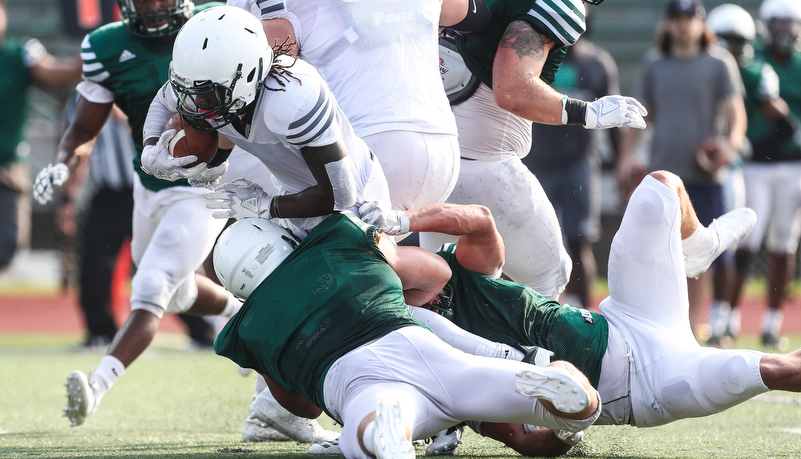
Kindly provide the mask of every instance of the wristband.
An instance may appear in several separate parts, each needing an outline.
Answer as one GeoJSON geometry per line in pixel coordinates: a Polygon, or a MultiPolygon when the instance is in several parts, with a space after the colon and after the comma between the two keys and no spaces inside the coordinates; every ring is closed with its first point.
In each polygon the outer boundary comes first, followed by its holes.
{"type": "Polygon", "coordinates": [[[277,195],[273,197],[272,204],[272,213],[275,218],[284,218],[280,213],[278,205],[278,200],[279,196],[277,195]]]}
{"type": "Polygon", "coordinates": [[[565,96],[561,99],[562,105],[562,115],[561,120],[563,125],[567,124],[570,125],[586,125],[586,118],[587,102],[581,100],[570,98],[565,96]]]}
{"type": "Polygon", "coordinates": [[[219,148],[215,154],[214,158],[208,163],[207,167],[212,168],[220,165],[227,160],[231,153],[234,148],[225,149],[219,148]]]}

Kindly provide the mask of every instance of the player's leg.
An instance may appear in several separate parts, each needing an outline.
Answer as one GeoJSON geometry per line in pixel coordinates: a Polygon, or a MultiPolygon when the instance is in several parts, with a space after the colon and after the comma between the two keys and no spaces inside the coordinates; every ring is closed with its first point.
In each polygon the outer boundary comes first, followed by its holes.
{"type": "Polygon", "coordinates": [[[205,208],[205,190],[177,187],[154,193],[146,190],[137,182],[135,186],[135,206],[133,224],[132,255],[138,270],[132,281],[131,315],[115,336],[106,356],[102,359],[95,372],[88,380],[88,386],[83,384],[86,378],[73,371],[68,382],[68,404],[64,413],[74,425],[79,425],[96,410],[100,400],[127,368],[152,342],[163,314],[185,312],[196,305],[196,300],[207,301],[214,305],[216,310],[204,303],[201,310],[216,314],[227,312],[231,316],[241,304],[232,295],[212,282],[196,284],[194,273],[210,250],[218,233],[224,224],[224,220],[212,218],[209,210],[205,208]],[[206,289],[214,289],[216,294],[207,294],[206,289]],[[222,296],[229,297],[226,302],[219,301],[222,296]]]}
{"type": "Polygon", "coordinates": [[[459,151],[457,138],[453,135],[422,133],[410,131],[387,131],[361,137],[379,159],[388,183],[393,208],[399,210],[409,210],[444,201],[450,194],[458,178],[459,166],[459,151]]]}
{"type": "Polygon", "coordinates": [[[94,196],[84,222],[81,240],[80,271],[79,281],[80,287],[80,303],[86,323],[88,335],[85,345],[91,346],[95,343],[101,343],[105,347],[110,343],[117,330],[110,307],[112,277],[123,242],[132,235],[132,222],[133,202],[130,189],[119,191],[108,188],[100,188],[94,196]]]}
{"type": "MultiPolygon", "coordinates": [[[[24,244],[22,240],[26,234],[30,234],[30,198],[17,188],[13,188],[4,183],[0,183],[0,211],[4,217],[0,222],[0,273],[8,267],[19,247],[24,244]]],[[[26,169],[19,172],[28,173],[26,169]]],[[[11,168],[13,166],[5,166],[11,168]]]]}
{"type": "Polygon", "coordinates": [[[768,309],[763,317],[762,332],[763,344],[779,348],[781,343],[780,332],[782,321],[782,307],[787,295],[787,287],[795,272],[795,261],[799,238],[801,237],[801,182],[797,179],[801,173],[801,165],[783,163],[771,168],[774,193],[770,223],[766,242],[766,246],[770,255],[768,277],[768,309]]]}
{"type": "Polygon", "coordinates": [[[713,328],[713,337],[718,334],[722,335],[727,332],[734,337],[740,332],[739,306],[743,288],[753,268],[756,254],[760,249],[765,238],[768,226],[772,218],[771,211],[772,193],[771,179],[772,173],[767,164],[748,162],[743,166],[743,171],[746,189],[746,206],[754,210],[757,217],[757,222],[750,234],[745,237],[738,246],[735,255],[735,280],[732,295],[729,301],[731,308],[727,318],[725,313],[717,313],[713,310],[710,314],[710,323],[713,328]]]}
{"type": "Polygon", "coordinates": [[[778,389],[801,391],[801,355],[773,356],[750,350],[721,349],[702,347],[675,352],[654,362],[647,371],[652,375],[654,398],[647,409],[656,406],[663,412],[644,423],[634,413],[638,426],[654,426],[680,419],[710,415],[723,411],[770,389],[771,385],[778,389]]]}
{"type": "Polygon", "coordinates": [[[783,390],[795,392],[801,392],[801,350],[797,350],[791,353],[782,355],[776,354],[765,354],[760,361],[759,368],[761,377],[768,389],[773,390],[783,390]]]}
{"type": "Polygon", "coordinates": [[[272,394],[263,377],[260,374],[257,378],[256,395],[249,409],[249,417],[243,430],[243,441],[286,441],[291,440],[301,443],[320,443],[334,441],[339,437],[339,433],[325,429],[315,420],[297,416],[291,413],[280,404],[272,394]],[[261,428],[257,427],[257,423],[261,423],[261,428]]]}
{"type": "MultiPolygon", "coordinates": [[[[571,267],[571,261],[563,244],[560,227],[554,210],[538,181],[515,155],[493,161],[462,160],[459,180],[447,202],[462,204],[482,204],[490,209],[506,246],[504,275],[519,283],[528,285],[544,296],[554,299],[561,293],[569,278],[571,267]]],[[[445,236],[421,234],[421,246],[434,251],[444,242],[452,242],[454,238],[445,236]]]]}
{"type": "Polygon", "coordinates": [[[596,276],[596,265],[591,244],[598,239],[600,232],[600,168],[598,158],[593,156],[578,163],[566,172],[567,177],[562,178],[563,186],[561,222],[566,239],[568,252],[573,262],[570,278],[565,290],[565,302],[580,308],[591,308],[591,288],[596,276]],[[568,298],[579,298],[575,305],[568,298]]]}

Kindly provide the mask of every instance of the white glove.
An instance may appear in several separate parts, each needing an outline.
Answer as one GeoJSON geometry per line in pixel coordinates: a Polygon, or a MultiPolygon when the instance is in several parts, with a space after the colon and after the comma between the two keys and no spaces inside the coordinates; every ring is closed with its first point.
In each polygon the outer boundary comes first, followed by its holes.
{"type": "Polygon", "coordinates": [[[168,148],[168,144],[171,138],[176,134],[176,130],[170,129],[162,133],[158,141],[155,145],[148,145],[143,148],[141,159],[141,168],[147,173],[163,180],[174,181],[184,178],[188,178],[199,175],[206,166],[204,162],[190,168],[185,168],[185,166],[197,160],[197,156],[191,155],[180,157],[175,157],[171,155],[168,148]]]}
{"type": "Polygon", "coordinates": [[[66,182],[70,175],[69,169],[64,163],[58,163],[55,165],[49,164],[39,172],[35,178],[33,189],[33,197],[39,204],[43,205],[52,200],[54,190],[60,187],[66,182]]]}
{"type": "Polygon", "coordinates": [[[365,222],[376,227],[379,232],[391,235],[397,235],[404,234],[409,232],[410,222],[409,218],[403,211],[389,210],[383,209],[379,203],[375,201],[366,202],[359,207],[359,211],[361,215],[361,219],[365,222]]]}
{"type": "Polygon", "coordinates": [[[569,445],[574,446],[581,442],[583,439],[583,431],[576,432],[572,432],[563,430],[554,430],[555,435],[562,441],[569,445]]]}
{"type": "Polygon", "coordinates": [[[214,190],[219,185],[220,179],[227,171],[229,164],[227,160],[219,165],[208,169],[204,162],[200,164],[205,166],[201,173],[188,179],[189,184],[194,187],[201,187],[210,190],[214,190]]]}
{"type": "Polygon", "coordinates": [[[646,125],[643,117],[647,115],[647,111],[643,105],[634,98],[616,95],[603,97],[587,104],[584,127],[587,129],[606,129],[616,127],[630,127],[638,129],[645,129],[646,125]]]}
{"type": "Polygon", "coordinates": [[[223,209],[212,214],[214,218],[234,218],[238,219],[259,217],[270,219],[270,208],[272,197],[265,192],[260,185],[243,178],[239,178],[231,182],[220,185],[212,192],[206,195],[208,209],[223,209]]]}

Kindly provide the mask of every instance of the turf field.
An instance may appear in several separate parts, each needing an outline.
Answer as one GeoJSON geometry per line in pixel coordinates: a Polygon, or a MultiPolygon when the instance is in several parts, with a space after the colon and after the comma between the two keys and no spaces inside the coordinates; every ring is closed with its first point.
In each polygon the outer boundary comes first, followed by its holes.
{"type": "MultiPolygon", "coordinates": [[[[234,364],[207,351],[187,351],[186,338],[179,334],[160,332],[153,346],[134,363],[106,396],[97,413],[81,426],[72,428],[60,413],[65,401],[64,379],[73,369],[87,370],[100,360],[101,352],[79,353],[68,350],[79,338],[77,334],[2,334],[0,339],[0,458],[80,458],[91,457],[156,458],[307,457],[307,446],[293,443],[249,444],[241,443],[241,429],[254,391],[255,377],[241,377],[234,364]]],[[[569,455],[592,458],[801,458],[801,394],[772,393],[712,417],[680,421],[664,427],[645,429],[626,427],[594,427],[589,429],[580,448],[575,448],[569,455]]],[[[468,430],[457,456],[491,458],[517,454],[495,442],[478,436],[468,430]]],[[[740,346],[758,348],[755,337],[738,340],[740,346]]],[[[801,347],[801,336],[793,336],[791,348],[801,347]]],[[[321,422],[334,429],[329,419],[321,422]]],[[[425,455],[422,446],[417,454],[425,455]]]]}

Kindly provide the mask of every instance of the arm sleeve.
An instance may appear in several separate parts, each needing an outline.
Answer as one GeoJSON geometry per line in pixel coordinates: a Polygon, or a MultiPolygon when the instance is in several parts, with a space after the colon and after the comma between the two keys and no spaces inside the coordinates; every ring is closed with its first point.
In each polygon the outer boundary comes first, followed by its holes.
{"type": "Polygon", "coordinates": [[[269,130],[286,139],[286,143],[299,149],[306,147],[320,147],[330,145],[341,139],[341,122],[337,115],[337,104],[333,96],[318,74],[317,78],[319,82],[315,84],[313,75],[308,74],[301,77],[303,81],[302,85],[294,81],[287,85],[286,91],[270,93],[271,100],[267,107],[263,110],[266,126],[269,130]]]}
{"type": "Polygon", "coordinates": [[[160,137],[163,132],[167,122],[173,114],[178,112],[175,108],[175,103],[170,101],[172,92],[168,81],[157,93],[149,107],[143,130],[143,139],[155,137],[160,137]]]}
{"type": "Polygon", "coordinates": [[[780,97],[780,81],[778,76],[773,68],[769,64],[765,63],[762,68],[756,94],[756,98],[760,101],[768,101],[780,97]]]}
{"type": "Polygon", "coordinates": [[[286,7],[284,0],[256,0],[256,4],[260,12],[261,20],[278,19],[286,19],[291,23],[298,41],[300,39],[301,27],[300,22],[296,15],[290,12],[286,7]]]}

